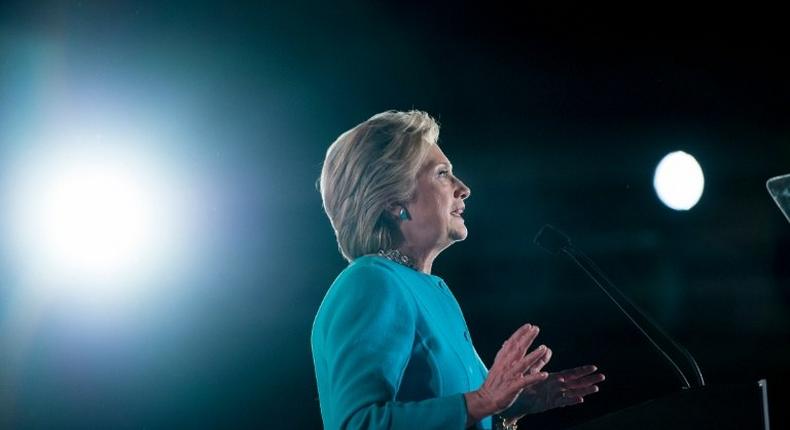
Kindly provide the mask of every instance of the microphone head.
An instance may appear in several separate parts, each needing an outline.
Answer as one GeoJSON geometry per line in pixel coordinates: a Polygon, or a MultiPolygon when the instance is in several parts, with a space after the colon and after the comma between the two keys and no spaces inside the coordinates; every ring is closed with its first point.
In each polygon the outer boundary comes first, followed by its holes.
{"type": "Polygon", "coordinates": [[[562,232],[549,224],[545,224],[538,232],[534,240],[535,243],[547,251],[553,254],[559,254],[562,250],[571,246],[571,240],[562,232]]]}
{"type": "Polygon", "coordinates": [[[774,177],[767,181],[766,185],[771,196],[789,222],[790,220],[790,174],[786,174],[786,175],[774,177]]]}

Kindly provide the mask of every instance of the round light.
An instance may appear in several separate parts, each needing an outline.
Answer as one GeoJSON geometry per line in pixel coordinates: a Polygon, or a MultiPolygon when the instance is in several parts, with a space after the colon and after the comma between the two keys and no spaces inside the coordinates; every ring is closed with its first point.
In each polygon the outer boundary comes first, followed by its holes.
{"type": "Polygon", "coordinates": [[[665,205],[675,210],[688,210],[695,206],[701,197],[704,187],[704,178],[702,170],[696,159],[689,154],[682,151],[676,151],[665,156],[659,163],[655,171],[654,180],[654,187],[659,198],[665,205]]]}
{"type": "Polygon", "coordinates": [[[129,267],[147,251],[154,225],[152,192],[140,174],[121,163],[76,163],[69,166],[62,166],[62,170],[52,175],[41,190],[36,222],[47,242],[45,249],[53,260],[78,273],[111,274],[129,267]]]}
{"type": "Polygon", "coordinates": [[[9,180],[8,189],[2,201],[7,212],[4,231],[9,233],[8,253],[15,259],[16,274],[28,284],[52,291],[51,287],[85,296],[98,296],[96,292],[121,297],[118,293],[145,284],[151,276],[170,261],[178,228],[174,223],[176,208],[173,204],[172,185],[154,156],[119,139],[108,140],[108,144],[84,143],[79,139],[66,135],[64,143],[31,148],[16,159],[9,180]]]}

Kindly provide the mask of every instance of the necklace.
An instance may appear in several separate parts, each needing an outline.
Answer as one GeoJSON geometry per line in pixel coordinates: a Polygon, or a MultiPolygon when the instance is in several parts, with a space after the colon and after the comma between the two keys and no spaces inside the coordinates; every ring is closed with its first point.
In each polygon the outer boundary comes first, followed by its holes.
{"type": "Polygon", "coordinates": [[[377,255],[385,258],[389,260],[405,266],[419,272],[419,270],[414,263],[413,259],[402,253],[396,249],[391,249],[387,250],[379,250],[377,255]]]}

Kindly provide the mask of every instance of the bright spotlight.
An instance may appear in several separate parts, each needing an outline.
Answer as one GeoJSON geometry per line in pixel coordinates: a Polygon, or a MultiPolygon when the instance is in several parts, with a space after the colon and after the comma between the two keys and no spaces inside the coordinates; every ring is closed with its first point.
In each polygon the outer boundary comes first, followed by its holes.
{"type": "Polygon", "coordinates": [[[52,287],[89,297],[118,298],[127,294],[132,286],[138,287],[152,278],[160,267],[171,264],[178,226],[175,220],[181,215],[174,205],[173,184],[150,152],[142,151],[130,141],[106,141],[85,143],[85,139],[62,138],[66,143],[36,148],[17,161],[9,184],[12,190],[6,203],[10,213],[11,248],[24,278],[34,285],[52,287]]]}
{"type": "Polygon", "coordinates": [[[86,160],[74,160],[71,165],[60,166],[60,170],[54,172],[41,184],[34,221],[42,233],[41,239],[47,242],[41,244],[51,262],[57,264],[66,270],[82,274],[95,274],[108,275],[124,270],[140,258],[150,240],[153,210],[152,191],[138,172],[120,163],[95,164],[86,160]]]}
{"type": "Polygon", "coordinates": [[[659,198],[665,205],[675,210],[688,210],[697,204],[702,194],[704,187],[704,178],[702,170],[695,158],[689,154],[682,151],[676,151],[665,156],[659,163],[655,171],[654,180],[654,187],[659,198]]]}

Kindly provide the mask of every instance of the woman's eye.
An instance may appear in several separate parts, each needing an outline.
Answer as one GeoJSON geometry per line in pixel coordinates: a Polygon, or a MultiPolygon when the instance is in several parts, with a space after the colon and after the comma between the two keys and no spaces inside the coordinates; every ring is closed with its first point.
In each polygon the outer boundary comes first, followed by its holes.
{"type": "Polygon", "coordinates": [[[443,170],[439,171],[438,175],[441,176],[446,176],[450,173],[449,172],[448,170],[443,170]]]}

